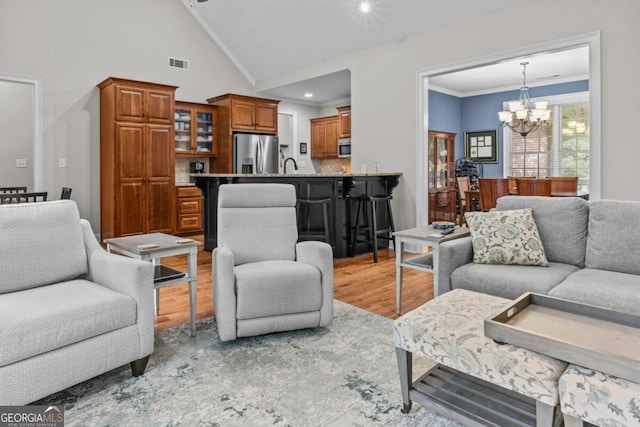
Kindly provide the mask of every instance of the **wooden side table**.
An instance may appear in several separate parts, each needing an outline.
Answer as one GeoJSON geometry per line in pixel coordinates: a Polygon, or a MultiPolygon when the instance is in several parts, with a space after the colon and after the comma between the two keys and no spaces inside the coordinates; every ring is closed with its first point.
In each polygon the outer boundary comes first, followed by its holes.
{"type": "Polygon", "coordinates": [[[441,235],[441,230],[435,228],[431,225],[394,232],[395,241],[396,267],[396,296],[397,314],[401,313],[402,273],[402,267],[405,267],[433,273],[434,289],[434,298],[437,287],[438,279],[438,248],[440,243],[450,240],[470,235],[469,229],[456,226],[454,232],[446,235],[441,235]],[[432,252],[427,253],[408,259],[404,258],[404,243],[411,243],[419,245],[432,247],[432,252]]]}
{"type": "Polygon", "coordinates": [[[197,247],[200,243],[196,240],[183,238],[162,233],[153,233],[140,235],[106,239],[107,251],[111,253],[119,253],[137,259],[151,261],[156,268],[154,278],[155,299],[156,315],[159,309],[159,288],[185,282],[189,282],[191,332],[192,337],[196,335],[196,326],[195,322],[197,281],[197,247]],[[184,273],[167,267],[160,264],[160,258],[187,254],[188,272],[184,273]]]}

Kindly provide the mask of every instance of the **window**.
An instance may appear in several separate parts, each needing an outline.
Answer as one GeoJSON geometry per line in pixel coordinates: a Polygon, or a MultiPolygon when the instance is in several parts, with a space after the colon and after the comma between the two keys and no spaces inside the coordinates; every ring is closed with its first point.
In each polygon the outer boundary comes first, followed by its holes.
{"type": "Polygon", "coordinates": [[[548,126],[542,126],[525,137],[513,132],[508,128],[504,128],[503,138],[505,161],[505,176],[530,177],[543,178],[549,176],[579,176],[578,190],[589,192],[590,154],[589,119],[589,110],[588,93],[571,94],[547,97],[543,99],[548,100],[553,113],[548,126]]]}
{"type": "Polygon", "coordinates": [[[559,151],[559,176],[578,176],[579,180],[578,189],[588,191],[590,159],[589,114],[589,104],[580,104],[582,105],[562,106],[562,124],[561,129],[562,141],[559,151]]]}
{"type": "Polygon", "coordinates": [[[511,171],[510,176],[523,177],[532,177],[543,178],[550,175],[550,171],[552,164],[552,126],[545,125],[530,133],[525,138],[518,134],[513,135],[511,151],[511,171]]]}

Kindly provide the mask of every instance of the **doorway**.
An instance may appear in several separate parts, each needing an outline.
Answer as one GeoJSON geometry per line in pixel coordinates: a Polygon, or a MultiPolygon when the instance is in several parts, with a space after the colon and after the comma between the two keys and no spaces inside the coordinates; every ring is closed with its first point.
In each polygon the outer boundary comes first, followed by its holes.
{"type": "Polygon", "coordinates": [[[43,182],[42,137],[42,100],[40,79],[34,78],[29,78],[0,74],[0,119],[0,148],[3,154],[0,158],[0,186],[6,187],[15,186],[27,186],[28,191],[42,191],[43,182]]]}
{"type": "MultiPolygon", "coordinates": [[[[279,168],[279,173],[284,173],[284,160],[290,157],[297,162],[298,160],[298,155],[295,142],[297,129],[296,122],[296,113],[294,112],[278,111],[278,118],[279,168]]],[[[290,161],[288,167],[289,168],[293,167],[290,161]]]]}
{"type": "Polygon", "coordinates": [[[416,226],[427,225],[428,199],[428,176],[425,159],[427,158],[427,145],[429,125],[428,91],[430,78],[460,71],[488,66],[510,60],[523,59],[528,57],[562,51],[584,46],[589,48],[589,90],[591,134],[590,159],[590,198],[599,199],[601,190],[601,89],[600,66],[600,32],[596,32],[501,53],[493,56],[476,59],[423,71],[418,76],[419,120],[417,132],[416,151],[417,155],[416,192],[416,226]]]}

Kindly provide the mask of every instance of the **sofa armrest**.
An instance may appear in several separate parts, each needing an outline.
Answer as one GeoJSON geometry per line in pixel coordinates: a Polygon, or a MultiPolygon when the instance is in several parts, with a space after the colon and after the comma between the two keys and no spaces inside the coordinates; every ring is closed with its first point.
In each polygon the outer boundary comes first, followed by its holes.
{"type": "Polygon", "coordinates": [[[334,276],[333,267],[333,254],[331,246],[325,242],[313,241],[304,241],[296,244],[296,261],[312,265],[318,268],[321,272],[322,286],[322,295],[323,297],[320,316],[321,315],[319,326],[326,326],[331,324],[333,319],[334,276]]]}
{"type": "Polygon", "coordinates": [[[213,277],[213,289],[214,313],[216,320],[219,336],[222,342],[237,339],[236,301],[234,271],[234,255],[230,249],[223,247],[216,247],[212,253],[213,277]]]}
{"type": "Polygon", "coordinates": [[[89,267],[89,274],[87,279],[112,290],[132,297],[137,303],[137,321],[140,337],[140,358],[147,356],[153,352],[154,332],[154,292],[153,277],[154,271],[151,263],[113,254],[108,253],[98,244],[89,224],[86,220],[82,220],[82,226],[89,267]]]}
{"type": "Polygon", "coordinates": [[[438,277],[438,282],[435,286],[436,291],[435,296],[441,295],[452,290],[451,279],[452,272],[459,267],[472,262],[473,260],[473,250],[470,236],[444,242],[439,245],[438,277]]]}

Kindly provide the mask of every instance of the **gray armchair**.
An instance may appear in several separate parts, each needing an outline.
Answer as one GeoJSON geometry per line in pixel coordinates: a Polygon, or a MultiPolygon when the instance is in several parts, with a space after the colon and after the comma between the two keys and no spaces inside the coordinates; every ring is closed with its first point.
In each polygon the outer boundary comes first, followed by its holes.
{"type": "Polygon", "coordinates": [[[233,340],[237,338],[290,330],[330,325],[333,317],[333,259],[331,246],[324,242],[310,241],[297,243],[296,208],[296,194],[294,186],[287,184],[229,184],[220,186],[218,198],[218,247],[213,250],[213,294],[215,313],[220,339],[224,341],[233,340]]]}
{"type": "Polygon", "coordinates": [[[98,243],[89,223],[81,218],[75,202],[68,200],[46,202],[0,205],[0,405],[23,405],[129,363],[134,376],[143,374],[154,345],[153,266],[149,263],[107,253],[98,243]]]}

